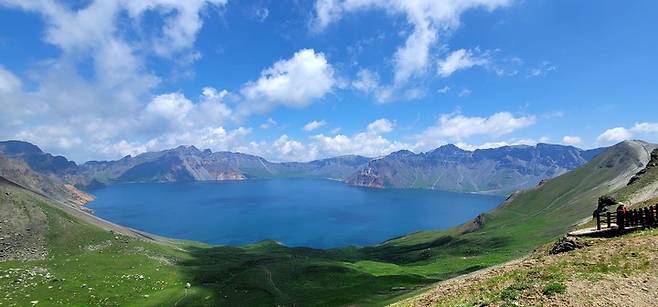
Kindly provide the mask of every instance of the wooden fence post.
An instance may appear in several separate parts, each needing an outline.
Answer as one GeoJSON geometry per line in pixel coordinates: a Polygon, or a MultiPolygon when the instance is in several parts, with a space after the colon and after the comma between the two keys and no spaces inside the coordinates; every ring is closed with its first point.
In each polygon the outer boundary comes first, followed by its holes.
{"type": "Polygon", "coordinates": [[[608,212],[606,212],[606,216],[607,228],[610,229],[611,227],[611,214],[608,210],[608,212]]]}
{"type": "Polygon", "coordinates": [[[635,225],[639,226],[642,225],[642,213],[641,215],[640,210],[635,209],[635,225]]]}
{"type": "Polygon", "coordinates": [[[616,212],[616,219],[618,227],[618,230],[623,231],[625,227],[625,218],[623,210],[618,209],[616,212]]]}
{"type": "Polygon", "coordinates": [[[637,226],[642,226],[642,212],[640,210],[636,209],[635,210],[635,218],[637,226]]]}
{"type": "Polygon", "coordinates": [[[645,226],[649,227],[653,226],[653,213],[651,208],[650,207],[646,207],[644,208],[645,218],[645,226]]]}

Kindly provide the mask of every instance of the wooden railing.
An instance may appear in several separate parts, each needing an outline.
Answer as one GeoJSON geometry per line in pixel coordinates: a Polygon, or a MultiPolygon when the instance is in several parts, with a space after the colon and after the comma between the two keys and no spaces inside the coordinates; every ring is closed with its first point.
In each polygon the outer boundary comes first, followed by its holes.
{"type": "Polygon", "coordinates": [[[613,212],[603,212],[595,214],[595,217],[597,226],[597,230],[601,230],[603,225],[609,229],[615,228],[621,231],[628,229],[642,228],[647,227],[654,227],[658,226],[658,205],[640,208],[636,208],[628,211],[620,210],[613,212]]]}

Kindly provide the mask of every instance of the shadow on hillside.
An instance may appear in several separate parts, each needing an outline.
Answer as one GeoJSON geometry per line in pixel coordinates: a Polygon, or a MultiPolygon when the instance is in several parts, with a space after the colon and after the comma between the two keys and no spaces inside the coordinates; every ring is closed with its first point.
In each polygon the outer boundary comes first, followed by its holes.
{"type": "Polygon", "coordinates": [[[450,272],[425,272],[421,275],[405,272],[396,265],[426,264],[448,252],[467,256],[507,244],[505,240],[491,240],[474,250],[476,242],[450,237],[442,237],[430,242],[405,246],[386,246],[321,250],[309,248],[289,248],[271,241],[240,247],[190,248],[191,258],[179,264],[187,278],[194,287],[200,288],[199,294],[189,296],[181,303],[185,305],[240,305],[244,306],[301,305],[324,305],[371,304],[387,300],[442,279],[482,269],[483,265],[474,265],[450,272]]]}

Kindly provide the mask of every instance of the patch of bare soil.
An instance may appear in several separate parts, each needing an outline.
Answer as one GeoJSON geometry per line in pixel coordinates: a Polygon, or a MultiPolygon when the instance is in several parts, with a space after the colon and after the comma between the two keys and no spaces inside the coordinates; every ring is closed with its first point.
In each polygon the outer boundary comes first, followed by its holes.
{"type": "Polygon", "coordinates": [[[658,306],[658,230],[649,230],[620,237],[605,239],[578,239],[585,241],[582,248],[553,255],[549,254],[550,244],[544,247],[523,260],[472,274],[468,276],[444,281],[428,292],[395,304],[399,306],[658,306]]]}

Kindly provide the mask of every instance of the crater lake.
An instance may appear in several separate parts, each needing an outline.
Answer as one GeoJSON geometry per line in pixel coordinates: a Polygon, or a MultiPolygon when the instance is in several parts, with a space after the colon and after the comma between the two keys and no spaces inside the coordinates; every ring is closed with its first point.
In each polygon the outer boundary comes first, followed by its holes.
{"type": "Polygon", "coordinates": [[[317,179],[264,179],[260,180],[171,183],[142,183],[118,184],[91,191],[97,198],[87,205],[96,215],[109,221],[143,231],[172,238],[201,241],[212,244],[241,245],[271,239],[288,246],[302,246],[320,248],[329,248],[353,245],[361,246],[374,244],[415,231],[441,229],[461,224],[483,212],[490,210],[502,202],[504,197],[417,189],[375,189],[356,187],[336,181],[317,179]]]}

